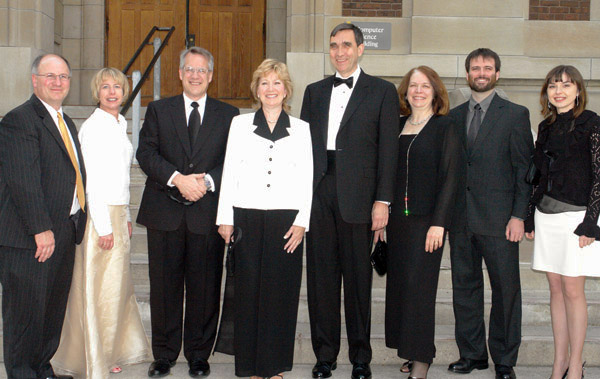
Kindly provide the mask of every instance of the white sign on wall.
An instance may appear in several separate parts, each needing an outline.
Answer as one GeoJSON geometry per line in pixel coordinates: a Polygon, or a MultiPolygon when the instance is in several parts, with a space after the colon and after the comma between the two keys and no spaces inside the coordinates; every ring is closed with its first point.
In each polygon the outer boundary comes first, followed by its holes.
{"type": "Polygon", "coordinates": [[[371,22],[353,22],[353,24],[359,27],[363,33],[365,49],[384,50],[391,50],[391,23],[371,22]]]}

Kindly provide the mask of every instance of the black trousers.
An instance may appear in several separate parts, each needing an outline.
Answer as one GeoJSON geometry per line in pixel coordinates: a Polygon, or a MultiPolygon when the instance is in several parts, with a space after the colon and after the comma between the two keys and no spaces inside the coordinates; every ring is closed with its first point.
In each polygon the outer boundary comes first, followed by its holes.
{"type": "Polygon", "coordinates": [[[215,229],[210,234],[202,235],[189,232],[184,220],[176,231],[163,231],[147,229],[149,264],[151,318],[153,355],[155,359],[165,358],[174,362],[179,356],[183,333],[184,353],[187,360],[208,359],[211,352],[216,334],[219,312],[220,291],[223,265],[224,242],[215,229]],[[185,324],[183,314],[185,294],[185,324]]]}
{"type": "Polygon", "coordinates": [[[495,364],[515,366],[521,341],[521,317],[522,317],[518,243],[508,241],[505,237],[479,235],[466,231],[450,233],[453,297],[456,339],[461,357],[473,359],[487,359],[486,338],[484,318],[484,282],[482,268],[482,257],[485,261],[492,290],[492,305],[490,314],[489,337],[488,343],[491,356],[495,364]]]}
{"type": "Polygon", "coordinates": [[[45,378],[54,374],[50,360],[58,348],[73,271],[75,248],[75,235],[74,224],[67,218],[64,223],[54,227],[55,249],[53,254],[46,262],[40,263],[34,258],[35,250],[0,246],[0,281],[2,285],[3,336],[4,360],[8,378],[15,379],[45,378]]]}
{"type": "Polygon", "coordinates": [[[255,376],[270,377],[292,369],[297,317],[302,274],[302,257],[303,247],[301,243],[293,253],[288,253],[283,249],[287,241],[283,237],[292,225],[298,212],[297,210],[265,210],[234,208],[234,225],[242,229],[242,236],[235,248],[235,321],[234,326],[235,370],[236,376],[243,377],[255,376]]]}
{"type": "Polygon", "coordinates": [[[341,318],[340,314],[341,296],[341,284],[343,279],[345,315],[349,347],[349,358],[352,363],[370,363],[372,356],[370,341],[370,332],[372,269],[370,262],[371,224],[351,224],[344,221],[340,213],[336,193],[335,175],[326,175],[319,184],[314,194],[311,215],[310,228],[307,234],[307,290],[312,342],[314,352],[318,361],[336,361],[340,346],[340,338],[341,318]]]}

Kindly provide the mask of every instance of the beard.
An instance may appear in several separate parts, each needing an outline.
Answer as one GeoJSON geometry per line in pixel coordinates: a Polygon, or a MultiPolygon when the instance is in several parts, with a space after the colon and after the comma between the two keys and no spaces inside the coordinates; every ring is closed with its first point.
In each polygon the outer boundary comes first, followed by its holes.
{"type": "Polygon", "coordinates": [[[469,87],[470,87],[472,91],[477,92],[486,92],[494,88],[495,88],[496,83],[497,81],[495,75],[493,75],[489,78],[488,78],[480,76],[473,78],[469,77],[468,80],[469,87]],[[476,80],[481,79],[481,78],[488,79],[490,80],[485,84],[483,86],[476,83],[476,80]]]}

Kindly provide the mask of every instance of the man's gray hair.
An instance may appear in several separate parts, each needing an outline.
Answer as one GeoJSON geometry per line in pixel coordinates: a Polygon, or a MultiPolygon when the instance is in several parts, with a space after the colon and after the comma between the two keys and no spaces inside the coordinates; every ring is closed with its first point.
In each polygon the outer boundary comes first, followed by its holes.
{"type": "Polygon", "coordinates": [[[185,57],[189,54],[198,54],[203,56],[208,62],[208,67],[209,71],[213,71],[214,65],[214,59],[212,54],[207,50],[201,47],[195,46],[184,50],[180,53],[180,57],[179,68],[183,70],[185,63],[185,57]]]}
{"type": "Polygon", "coordinates": [[[52,53],[47,53],[39,55],[35,58],[31,65],[31,73],[34,75],[38,75],[39,73],[38,69],[41,62],[44,58],[51,55],[56,56],[61,59],[65,62],[68,68],[69,72],[69,76],[71,76],[71,68],[69,63],[67,59],[62,56],[63,55],[52,53]]]}

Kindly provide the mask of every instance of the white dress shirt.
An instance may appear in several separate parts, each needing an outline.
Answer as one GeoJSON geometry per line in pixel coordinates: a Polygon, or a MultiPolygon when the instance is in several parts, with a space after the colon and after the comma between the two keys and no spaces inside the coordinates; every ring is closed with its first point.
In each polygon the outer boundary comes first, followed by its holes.
{"type": "MultiPolygon", "coordinates": [[[[58,111],[38,97],[38,98],[48,111],[52,118],[60,134],[62,135],[58,122],[58,113],[60,113],[64,121],[64,114],[61,107],[58,111]]],[[[74,193],[73,200],[70,212],[70,215],[73,215],[78,212],[81,208],[77,196],[77,189],[75,185],[74,189],[74,193]]],[[[73,137],[67,126],[67,132],[74,150],[75,154],[79,167],[82,167],[79,161],[79,157],[75,148],[73,137]]],[[[66,122],[65,120],[65,125],[67,125],[66,122]]]]}
{"type": "MultiPolygon", "coordinates": [[[[127,136],[127,122],[123,116],[119,114],[118,120],[112,115],[98,108],[94,112],[83,124],[80,130],[79,135],[82,151],[86,166],[87,181],[86,192],[90,216],[99,235],[104,236],[113,232],[109,214],[108,205],[129,205],[129,197],[130,170],[133,154],[133,148],[127,136]]],[[[130,215],[128,211],[127,218],[130,222],[130,215]]]]}
{"type": "MultiPolygon", "coordinates": [[[[328,122],[327,150],[336,150],[336,139],[339,128],[348,103],[356,84],[361,71],[360,67],[358,66],[351,76],[353,77],[353,88],[348,88],[347,84],[342,84],[333,87],[330,102],[328,122]]],[[[340,74],[336,72],[335,76],[342,78],[340,74]]]]}
{"type": "MultiPolygon", "coordinates": [[[[183,92],[184,105],[186,116],[186,123],[189,127],[189,119],[191,112],[195,109],[190,105],[195,101],[191,99],[183,92]]],[[[196,101],[198,104],[198,111],[200,115],[201,123],[203,123],[205,110],[207,97],[206,93],[203,97],[196,101]]],[[[173,180],[177,174],[181,172],[175,171],[168,180],[167,185],[170,187],[174,187],[173,180]]],[[[209,174],[205,174],[205,178],[207,178],[211,184],[211,191],[215,191],[215,186],[214,182],[212,178],[209,174]]]]}
{"type": "Polygon", "coordinates": [[[216,225],[233,225],[233,207],[265,210],[288,209],[299,211],[293,224],[304,228],[308,231],[312,198],[313,167],[312,154],[312,145],[308,123],[290,116],[290,126],[287,130],[290,135],[273,142],[254,133],[257,127],[254,123],[255,112],[237,116],[233,118],[229,134],[222,178],[216,225]]]}

